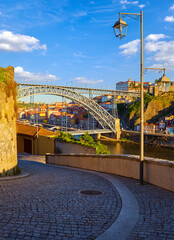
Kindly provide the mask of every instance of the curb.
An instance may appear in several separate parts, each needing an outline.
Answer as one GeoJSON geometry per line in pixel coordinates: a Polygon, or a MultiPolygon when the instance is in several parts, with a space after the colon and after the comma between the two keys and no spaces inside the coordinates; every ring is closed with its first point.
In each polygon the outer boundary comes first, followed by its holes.
{"type": "Polygon", "coordinates": [[[21,168],[21,173],[19,175],[11,176],[0,177],[0,181],[5,181],[17,179],[24,178],[30,176],[30,174],[24,170],[22,169],[21,168]]]}

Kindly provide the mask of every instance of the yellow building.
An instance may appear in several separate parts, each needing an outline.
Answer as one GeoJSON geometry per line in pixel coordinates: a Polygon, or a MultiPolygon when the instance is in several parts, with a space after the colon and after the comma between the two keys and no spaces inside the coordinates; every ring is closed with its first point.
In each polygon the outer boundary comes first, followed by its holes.
{"type": "Polygon", "coordinates": [[[45,129],[40,127],[39,128],[32,126],[26,125],[22,123],[17,123],[17,149],[18,153],[26,152],[31,154],[35,154],[42,155],[46,153],[54,153],[54,139],[51,137],[56,135],[56,133],[45,129]]]}

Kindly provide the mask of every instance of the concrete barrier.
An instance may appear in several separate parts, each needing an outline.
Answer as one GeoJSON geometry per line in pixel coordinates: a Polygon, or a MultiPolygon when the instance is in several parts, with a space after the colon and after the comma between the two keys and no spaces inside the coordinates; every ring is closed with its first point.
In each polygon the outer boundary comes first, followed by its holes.
{"type": "MultiPolygon", "coordinates": [[[[66,166],[79,168],[108,173],[114,174],[135,179],[139,179],[139,157],[130,155],[105,155],[83,154],[46,154],[46,164],[53,164],[66,166]]],[[[174,192],[174,162],[166,160],[146,158],[144,161],[144,181],[160,187],[174,192]]]]}
{"type": "Polygon", "coordinates": [[[91,147],[83,146],[79,144],[75,144],[71,142],[66,142],[61,139],[57,138],[55,138],[54,141],[54,153],[57,154],[66,154],[64,153],[68,154],[72,153],[79,154],[77,153],[90,154],[96,154],[96,149],[91,147]]]}

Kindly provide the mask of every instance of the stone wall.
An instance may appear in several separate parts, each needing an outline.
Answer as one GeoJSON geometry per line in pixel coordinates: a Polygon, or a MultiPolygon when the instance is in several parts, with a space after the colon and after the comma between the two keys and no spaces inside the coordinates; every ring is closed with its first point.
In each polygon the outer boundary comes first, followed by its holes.
{"type": "Polygon", "coordinates": [[[0,175],[2,176],[6,175],[13,174],[16,168],[17,164],[17,154],[16,133],[16,108],[16,84],[14,81],[14,69],[13,67],[9,67],[7,68],[0,68],[0,175]]]}
{"type": "MultiPolygon", "coordinates": [[[[153,133],[155,134],[150,134],[144,133],[144,143],[147,144],[159,146],[165,147],[169,147],[173,148],[174,146],[174,136],[163,134],[153,133]]],[[[136,142],[140,142],[140,132],[134,131],[122,130],[121,135],[122,138],[125,138],[132,141],[136,142]]]]}
{"type": "Polygon", "coordinates": [[[96,149],[91,147],[83,146],[79,144],[68,143],[63,141],[62,139],[55,138],[54,141],[54,153],[58,154],[62,153],[63,154],[68,154],[72,153],[79,154],[77,153],[90,154],[94,154],[96,153],[96,149]]]}
{"type": "MultiPolygon", "coordinates": [[[[122,176],[137,179],[139,179],[140,165],[139,158],[134,156],[128,155],[102,155],[68,154],[62,154],[58,155],[50,154],[46,154],[46,164],[53,164],[72,167],[90,170],[119,175],[122,176]]],[[[174,192],[174,162],[172,161],[156,159],[146,158],[144,161],[144,181],[174,192]]]]}

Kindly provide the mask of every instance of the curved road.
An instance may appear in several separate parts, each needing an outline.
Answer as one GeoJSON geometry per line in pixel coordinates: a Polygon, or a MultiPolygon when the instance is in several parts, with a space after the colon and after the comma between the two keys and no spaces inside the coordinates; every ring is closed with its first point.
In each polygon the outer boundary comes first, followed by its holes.
{"type": "Polygon", "coordinates": [[[90,240],[94,239],[103,240],[119,239],[136,240],[174,240],[174,193],[148,184],[142,186],[135,180],[108,174],[92,173],[75,169],[44,164],[44,157],[39,157],[31,155],[21,155],[19,164],[30,173],[29,177],[22,178],[5,181],[0,180],[0,240],[40,240],[44,239],[79,240],[85,239],[90,240]],[[84,196],[78,192],[82,190],[95,190],[102,191],[103,194],[96,196],[84,196]]]}
{"type": "Polygon", "coordinates": [[[116,219],[121,209],[121,200],[117,191],[110,182],[101,177],[96,175],[69,169],[65,169],[36,162],[28,161],[23,161],[19,164],[30,173],[29,177],[6,181],[0,181],[0,239],[6,239],[10,240],[19,239],[64,239],[62,240],[71,239],[94,239],[105,231],[116,219]],[[82,190],[95,190],[102,191],[103,194],[96,196],[86,196],[79,193],[82,190]]]}

